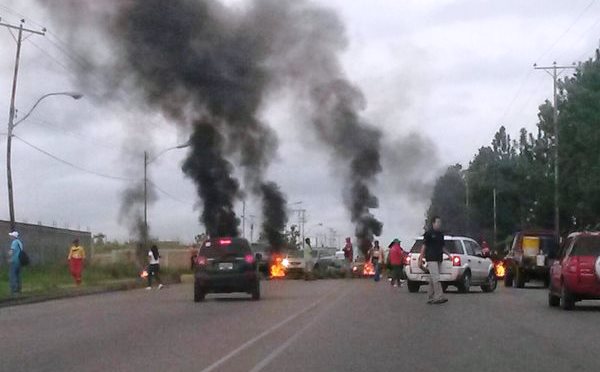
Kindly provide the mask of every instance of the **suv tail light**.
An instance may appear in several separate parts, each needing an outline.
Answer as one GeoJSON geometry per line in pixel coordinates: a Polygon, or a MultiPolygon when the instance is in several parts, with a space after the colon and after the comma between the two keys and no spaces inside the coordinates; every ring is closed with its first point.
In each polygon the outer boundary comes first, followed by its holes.
{"type": "Polygon", "coordinates": [[[455,267],[460,267],[461,265],[461,260],[460,256],[451,256],[452,261],[452,265],[455,267]]]}
{"type": "Polygon", "coordinates": [[[407,255],[404,259],[404,264],[406,265],[410,265],[410,256],[407,255]]]}
{"type": "Polygon", "coordinates": [[[245,259],[245,262],[249,264],[253,264],[255,260],[253,255],[246,255],[244,259],[245,259]]]}
{"type": "Polygon", "coordinates": [[[196,261],[197,265],[201,266],[205,266],[207,263],[207,258],[203,256],[197,256],[196,261]]]}
{"type": "Polygon", "coordinates": [[[232,242],[232,240],[230,239],[220,239],[219,241],[219,245],[223,246],[226,245],[230,245],[232,242]]]}
{"type": "Polygon", "coordinates": [[[572,257],[568,260],[567,265],[567,271],[570,273],[578,273],[579,269],[578,267],[579,261],[577,257],[572,257]]]}

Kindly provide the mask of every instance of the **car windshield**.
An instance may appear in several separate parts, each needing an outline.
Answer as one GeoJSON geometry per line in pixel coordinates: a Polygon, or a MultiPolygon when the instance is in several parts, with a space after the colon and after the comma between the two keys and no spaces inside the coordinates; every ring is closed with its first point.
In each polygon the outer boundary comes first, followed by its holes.
{"type": "Polygon", "coordinates": [[[596,257],[600,256],[600,236],[585,236],[580,238],[576,241],[570,256],[591,256],[596,257]]]}
{"type": "Polygon", "coordinates": [[[301,250],[293,250],[288,252],[288,257],[293,258],[303,258],[304,256],[304,252],[301,250]]]}

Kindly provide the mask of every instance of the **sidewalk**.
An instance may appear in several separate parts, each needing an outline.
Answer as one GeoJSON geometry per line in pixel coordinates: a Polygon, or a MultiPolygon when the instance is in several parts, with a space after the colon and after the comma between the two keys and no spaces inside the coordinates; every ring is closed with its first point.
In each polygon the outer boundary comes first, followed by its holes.
{"type": "MultiPolygon", "coordinates": [[[[146,284],[145,280],[135,279],[123,279],[119,280],[108,281],[98,285],[77,287],[74,285],[63,285],[49,292],[29,293],[15,297],[0,299],[0,308],[21,305],[30,304],[60,299],[98,294],[135,289],[144,288],[146,284]]],[[[181,278],[174,278],[167,275],[164,279],[164,284],[169,285],[181,283],[181,278]]]]}

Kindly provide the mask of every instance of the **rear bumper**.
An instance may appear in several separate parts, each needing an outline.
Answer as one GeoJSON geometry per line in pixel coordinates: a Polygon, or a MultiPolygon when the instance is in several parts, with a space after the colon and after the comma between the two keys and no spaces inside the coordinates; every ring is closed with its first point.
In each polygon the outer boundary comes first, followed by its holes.
{"type": "MultiPolygon", "coordinates": [[[[465,270],[464,268],[458,268],[460,267],[455,268],[453,267],[450,272],[446,272],[440,273],[440,282],[455,282],[459,281],[463,274],[465,270]]],[[[408,280],[418,282],[425,283],[429,283],[429,275],[422,272],[412,272],[410,267],[405,267],[405,272],[408,280]]]]}
{"type": "Polygon", "coordinates": [[[201,271],[195,273],[195,285],[208,293],[221,293],[244,292],[249,292],[256,286],[259,279],[256,271],[249,271],[241,273],[219,273],[199,272],[201,271]]]}

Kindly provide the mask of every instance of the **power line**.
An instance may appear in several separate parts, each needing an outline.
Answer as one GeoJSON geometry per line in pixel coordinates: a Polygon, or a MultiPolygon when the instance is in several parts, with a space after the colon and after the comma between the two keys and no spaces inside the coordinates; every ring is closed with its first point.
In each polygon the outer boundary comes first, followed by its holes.
{"type": "Polygon", "coordinates": [[[114,180],[131,182],[138,181],[137,179],[109,175],[98,172],[84,168],[61,158],[53,154],[34,145],[29,142],[18,136],[13,134],[12,136],[28,146],[45,155],[59,162],[81,171],[87,173],[101,177],[114,180]]]}
{"type": "Polygon", "coordinates": [[[591,0],[589,4],[582,10],[572,22],[558,38],[553,42],[549,48],[536,59],[536,62],[539,61],[549,53],[558,43],[562,38],[568,34],[573,27],[585,13],[595,2],[597,0],[591,0]]]}
{"type": "Polygon", "coordinates": [[[157,190],[166,196],[172,199],[173,200],[186,205],[189,205],[194,204],[187,201],[182,200],[174,196],[167,192],[163,189],[158,186],[157,184],[150,180],[147,182],[157,190]]]}
{"type": "Polygon", "coordinates": [[[81,134],[71,130],[66,129],[58,125],[56,125],[47,121],[35,118],[30,117],[27,121],[36,125],[52,129],[58,130],[69,136],[85,141],[96,146],[111,150],[119,150],[121,149],[117,146],[106,143],[102,143],[99,141],[85,136],[81,134]]]}

